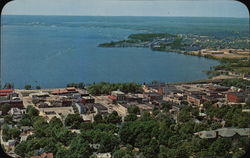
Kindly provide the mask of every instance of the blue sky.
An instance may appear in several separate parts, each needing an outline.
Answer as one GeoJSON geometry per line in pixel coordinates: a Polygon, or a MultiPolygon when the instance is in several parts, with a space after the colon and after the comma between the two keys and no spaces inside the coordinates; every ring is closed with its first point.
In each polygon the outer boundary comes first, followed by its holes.
{"type": "Polygon", "coordinates": [[[238,17],[249,18],[249,14],[248,10],[246,6],[240,2],[232,0],[15,0],[8,3],[3,9],[2,14],[27,15],[75,15],[82,16],[86,15],[91,16],[188,16],[211,17],[238,17]]]}

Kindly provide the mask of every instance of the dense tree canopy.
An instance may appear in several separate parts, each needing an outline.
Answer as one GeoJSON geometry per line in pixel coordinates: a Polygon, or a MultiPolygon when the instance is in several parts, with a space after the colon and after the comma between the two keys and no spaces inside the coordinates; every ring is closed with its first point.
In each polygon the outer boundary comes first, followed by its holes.
{"type": "MultiPolygon", "coordinates": [[[[125,118],[125,122],[121,122],[121,117],[115,112],[108,114],[102,118],[96,119],[97,121],[93,123],[87,123],[83,121],[79,114],[71,114],[66,117],[64,126],[61,120],[55,117],[51,119],[49,123],[43,118],[37,115],[33,107],[28,107],[26,116],[25,114],[20,122],[32,125],[36,134],[29,136],[27,140],[18,144],[15,150],[17,154],[23,157],[29,157],[33,155],[35,150],[42,148],[45,152],[53,152],[56,158],[62,158],[66,156],[72,158],[90,157],[95,152],[103,153],[106,152],[111,152],[114,158],[131,158],[137,156],[148,158],[187,158],[191,156],[204,158],[209,157],[223,156],[232,157],[237,157],[243,155],[249,146],[249,137],[240,137],[236,139],[218,137],[214,139],[202,139],[195,135],[195,132],[220,128],[221,124],[211,120],[204,120],[199,123],[194,122],[192,118],[197,117],[196,112],[197,108],[188,107],[182,108],[179,114],[181,118],[177,124],[172,121],[171,116],[168,112],[164,111],[150,114],[146,112],[137,118],[136,114],[131,113],[125,118]],[[71,128],[76,129],[80,129],[80,134],[72,133],[71,128]]],[[[241,112],[242,106],[233,107],[227,106],[217,110],[221,111],[220,115],[213,107],[208,104],[206,108],[208,109],[208,116],[213,115],[213,116],[222,117],[233,126],[238,127],[247,127],[247,117],[241,112]]],[[[4,134],[6,135],[4,139],[18,136],[18,132],[15,128],[11,129],[5,124],[2,128],[4,134]]]]}
{"type": "Polygon", "coordinates": [[[110,94],[112,90],[113,91],[119,90],[126,93],[132,92],[131,93],[141,92],[142,90],[141,85],[136,83],[113,83],[103,82],[99,82],[101,83],[96,83],[91,85],[87,87],[88,92],[95,95],[104,94],[110,94]]]}
{"type": "Polygon", "coordinates": [[[83,121],[82,117],[78,114],[71,114],[67,115],[67,116],[65,120],[65,125],[73,129],[80,129],[80,125],[82,121],[83,123],[83,121]]]}

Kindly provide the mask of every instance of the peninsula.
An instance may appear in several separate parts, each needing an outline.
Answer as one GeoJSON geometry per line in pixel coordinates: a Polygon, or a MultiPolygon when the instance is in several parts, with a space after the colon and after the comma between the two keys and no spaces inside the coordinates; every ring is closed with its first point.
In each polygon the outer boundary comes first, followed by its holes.
{"type": "Polygon", "coordinates": [[[250,62],[249,58],[250,54],[249,49],[249,41],[248,37],[240,36],[227,36],[225,39],[220,36],[207,36],[191,34],[180,34],[156,33],[140,33],[129,35],[127,40],[116,41],[112,41],[108,43],[99,44],[100,47],[138,47],[149,48],[154,51],[174,52],[183,54],[209,58],[214,59],[220,61],[220,64],[205,72],[211,77],[217,77],[219,76],[224,78],[237,77],[242,77],[250,74],[250,62]]]}

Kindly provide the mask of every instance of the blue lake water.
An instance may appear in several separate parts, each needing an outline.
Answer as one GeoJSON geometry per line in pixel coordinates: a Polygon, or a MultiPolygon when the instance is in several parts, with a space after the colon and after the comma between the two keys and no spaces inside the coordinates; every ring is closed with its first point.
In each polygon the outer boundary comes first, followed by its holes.
{"type": "MultiPolygon", "coordinates": [[[[212,66],[218,64],[218,61],[175,53],[159,52],[144,48],[104,48],[98,47],[98,43],[120,40],[125,38],[132,33],[151,32],[187,33],[195,30],[201,32],[205,32],[210,29],[210,33],[215,33],[215,28],[221,32],[219,29],[225,28],[224,25],[230,25],[232,30],[242,29],[244,34],[245,20],[240,20],[240,25],[237,19],[225,20],[221,25],[221,20],[215,19],[206,20],[194,18],[168,18],[146,17],[86,17],[52,16],[2,16],[1,34],[2,38],[1,45],[1,71],[2,84],[9,82],[14,83],[15,88],[23,88],[25,84],[38,85],[49,88],[56,87],[64,87],[67,83],[76,82],[81,82],[90,83],[102,81],[115,82],[126,82],[130,81],[142,83],[155,80],[167,82],[184,81],[203,79],[207,77],[203,70],[207,70],[212,66]],[[209,22],[206,26],[207,21],[209,22]]],[[[227,28],[228,32],[232,31],[227,28]]]]}

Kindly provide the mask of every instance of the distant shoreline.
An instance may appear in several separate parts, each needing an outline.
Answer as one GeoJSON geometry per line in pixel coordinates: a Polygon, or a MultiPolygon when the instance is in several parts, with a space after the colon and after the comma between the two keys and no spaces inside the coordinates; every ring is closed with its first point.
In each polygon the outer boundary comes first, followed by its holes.
{"type": "Polygon", "coordinates": [[[155,18],[219,18],[236,19],[250,19],[247,17],[217,17],[203,16],[205,17],[199,16],[128,16],[124,15],[120,16],[112,15],[41,15],[37,14],[37,15],[19,14],[3,14],[0,16],[52,16],[50,17],[55,16],[53,17],[57,16],[61,16],[74,17],[147,17],[152,18],[150,17],[155,18]]]}

